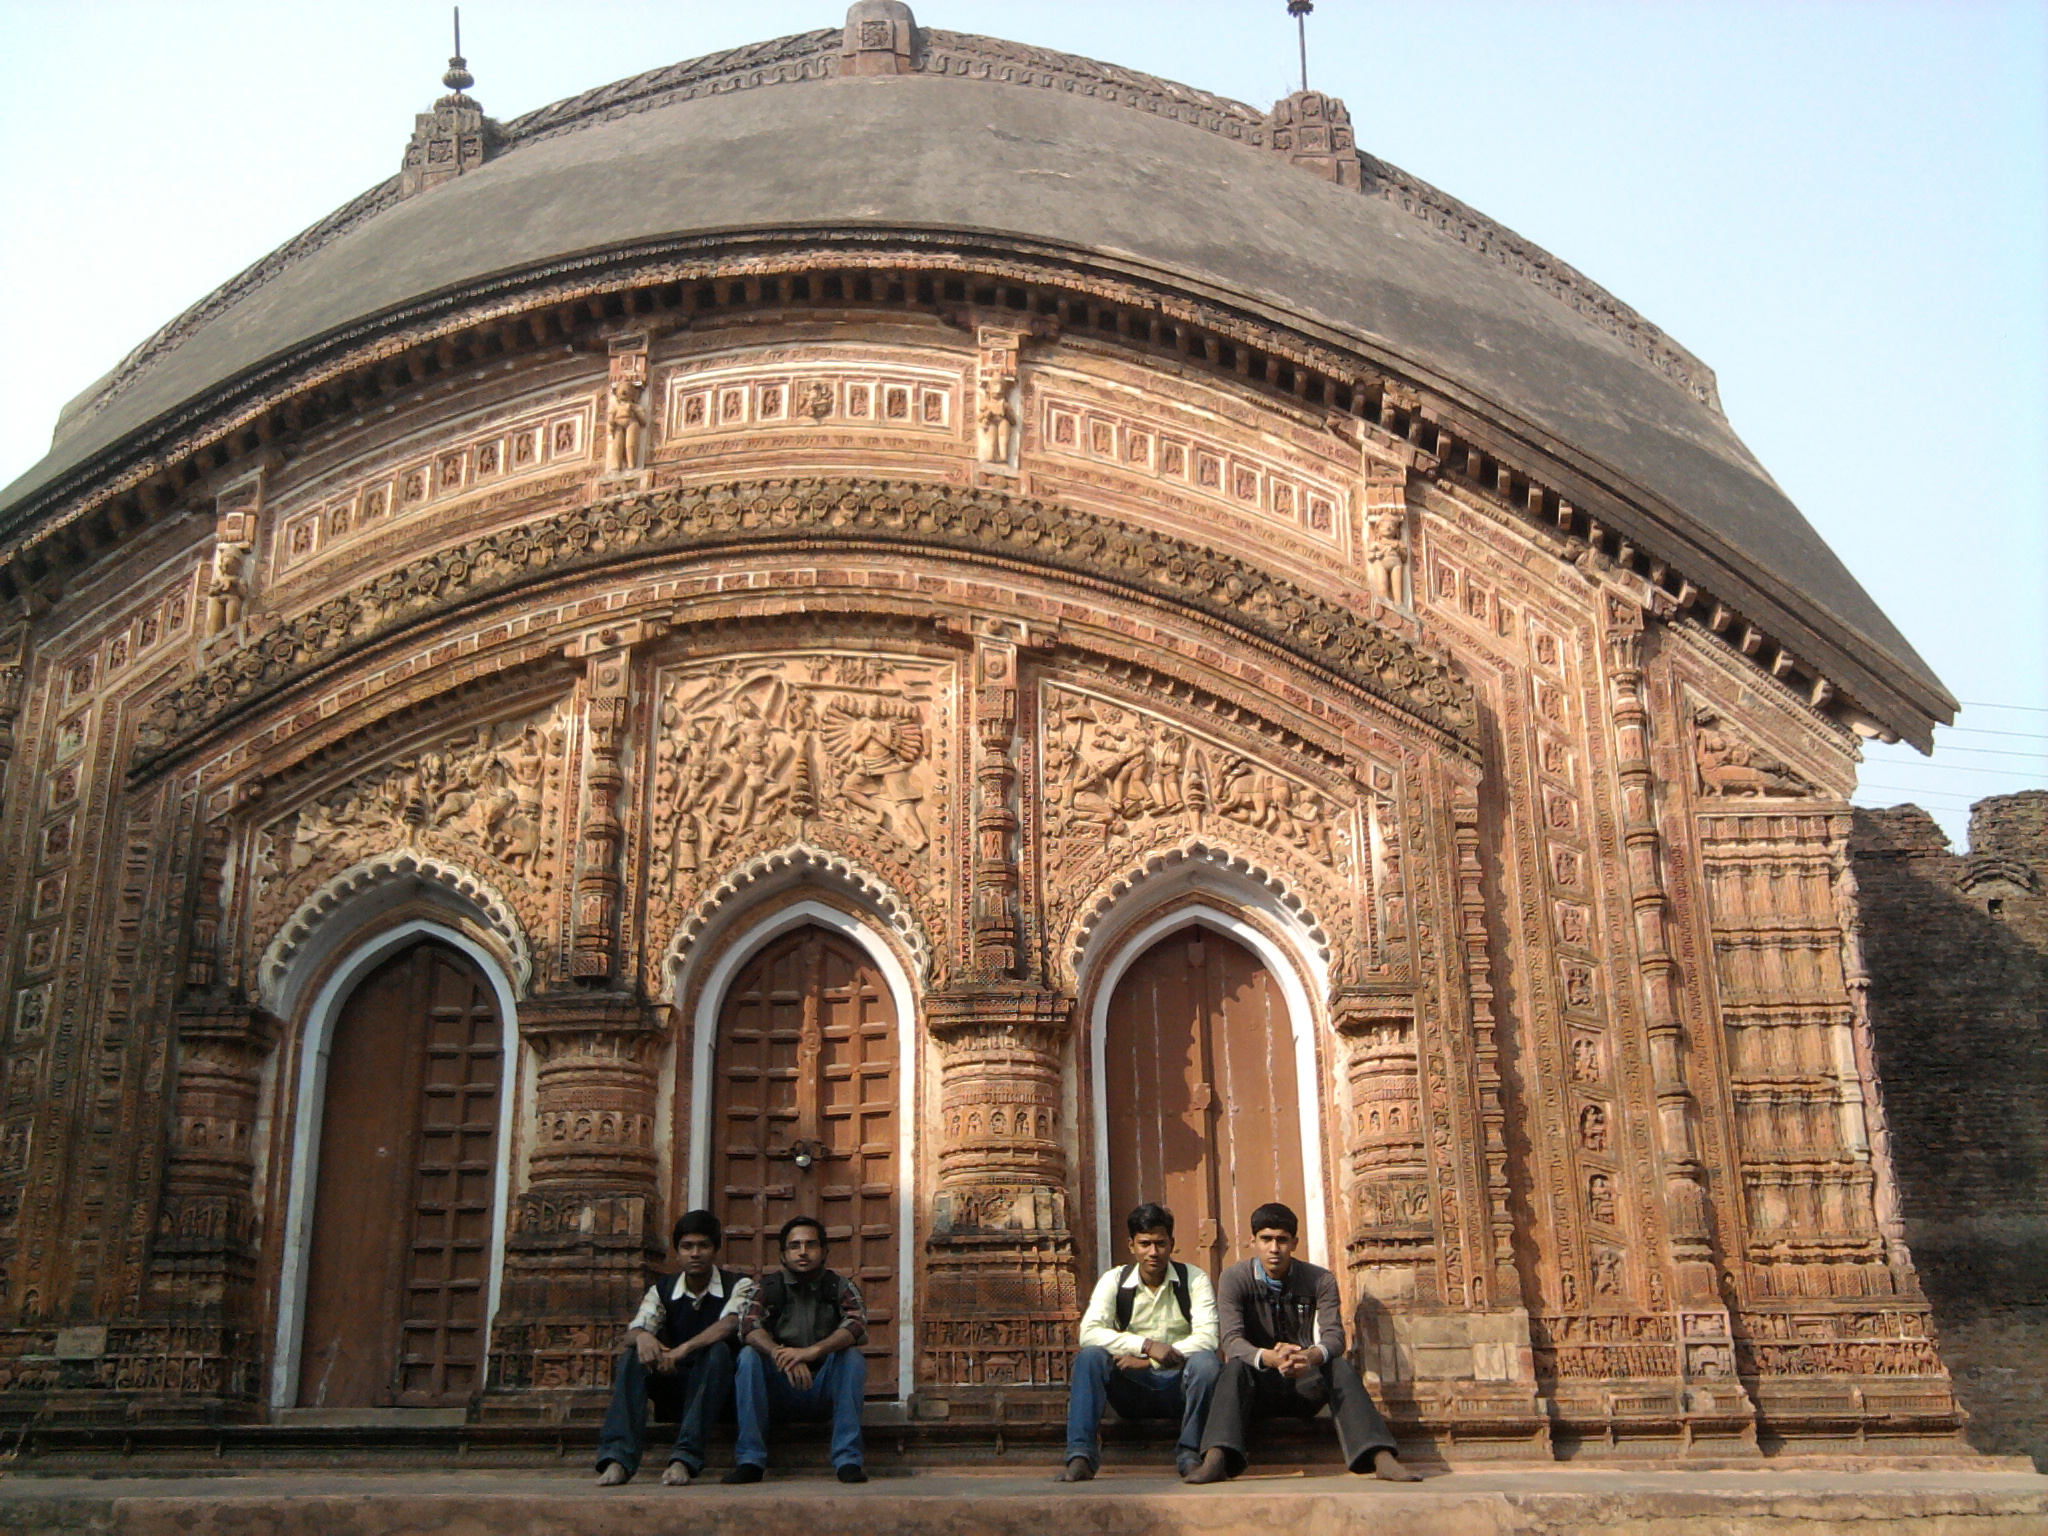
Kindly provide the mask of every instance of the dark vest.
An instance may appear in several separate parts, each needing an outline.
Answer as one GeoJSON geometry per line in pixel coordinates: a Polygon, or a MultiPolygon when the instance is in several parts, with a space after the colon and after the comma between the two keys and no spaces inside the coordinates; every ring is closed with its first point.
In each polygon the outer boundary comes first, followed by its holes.
{"type": "Polygon", "coordinates": [[[762,1299],[761,1326],[781,1345],[805,1349],[829,1336],[840,1327],[844,1315],[840,1303],[842,1281],[831,1269],[821,1269],[811,1285],[800,1288],[792,1285],[787,1271],[779,1267],[761,1281],[762,1299]]]}
{"type": "Polygon", "coordinates": [[[665,1348],[674,1348],[700,1333],[718,1319],[742,1277],[738,1273],[720,1268],[717,1272],[724,1295],[715,1295],[708,1285],[702,1297],[693,1297],[684,1291],[680,1274],[662,1275],[656,1282],[665,1310],[665,1319],[656,1336],[665,1348]]]}

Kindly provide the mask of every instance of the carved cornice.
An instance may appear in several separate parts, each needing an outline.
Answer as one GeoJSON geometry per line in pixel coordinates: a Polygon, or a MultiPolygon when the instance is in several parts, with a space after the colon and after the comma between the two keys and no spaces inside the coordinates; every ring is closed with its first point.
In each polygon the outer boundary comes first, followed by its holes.
{"type": "Polygon", "coordinates": [[[1347,682],[1445,737],[1476,759],[1479,749],[1474,692],[1443,660],[1345,608],[1235,557],[1099,515],[991,491],[861,479],[816,478],[656,490],[608,498],[509,527],[407,563],[254,637],[163,696],[138,731],[133,770],[145,775],[182,753],[206,733],[335,660],[429,617],[544,579],[658,554],[710,555],[744,549],[823,545],[922,552],[1049,569],[1210,618],[1347,682]]]}

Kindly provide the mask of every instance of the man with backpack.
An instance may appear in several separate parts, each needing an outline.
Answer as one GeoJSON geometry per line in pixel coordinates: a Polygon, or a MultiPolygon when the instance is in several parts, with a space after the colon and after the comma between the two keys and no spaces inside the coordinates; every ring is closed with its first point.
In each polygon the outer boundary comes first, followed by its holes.
{"type": "Polygon", "coordinates": [[[729,1484],[760,1482],[767,1463],[766,1434],[772,1414],[832,1422],[831,1459],[841,1483],[866,1483],[861,1419],[867,1368],[859,1346],[868,1338],[864,1306],[857,1286],[825,1267],[828,1237],[820,1220],[799,1215],[783,1223],[779,1236],[783,1265],[760,1281],[740,1319],[739,1332],[746,1345],[738,1363],[736,1393],[738,1426],[734,1468],[722,1480],[729,1484]]]}
{"type": "Polygon", "coordinates": [[[1057,1480],[1077,1483],[1094,1477],[1100,1461],[1100,1426],[1105,1404],[1114,1405],[1122,1418],[1179,1418],[1181,1426],[1175,1461],[1184,1478],[1200,1463],[1202,1438],[1212,1392],[1219,1373],[1217,1308],[1210,1280],[1202,1270],[1171,1260],[1175,1244],[1173,1214],[1158,1203],[1144,1203],[1131,1212],[1126,1221],[1132,1263],[1108,1270],[1097,1282],[1080,1325],[1080,1349],[1072,1366],[1066,1466],[1057,1480]]]}
{"type": "Polygon", "coordinates": [[[704,1433],[722,1409],[732,1388],[740,1313],[750,1301],[756,1281],[713,1262],[722,1242],[722,1224],[710,1210],[693,1210],[680,1217],[673,1228],[671,1245],[682,1268],[678,1274],[662,1276],[649,1288],[629,1328],[629,1343],[616,1368],[612,1401],[602,1429],[597,1464],[600,1486],[617,1486],[630,1481],[640,1464],[650,1397],[681,1420],[662,1482],[672,1486],[686,1485],[704,1470],[704,1433]]]}

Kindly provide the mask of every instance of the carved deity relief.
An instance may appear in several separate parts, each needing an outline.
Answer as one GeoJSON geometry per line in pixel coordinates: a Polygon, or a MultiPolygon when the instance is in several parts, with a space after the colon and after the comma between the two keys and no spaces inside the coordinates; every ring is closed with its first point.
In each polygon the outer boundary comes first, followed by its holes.
{"type": "Polygon", "coordinates": [[[910,658],[806,652],[731,657],[665,671],[656,691],[648,869],[657,898],[685,899],[709,875],[754,850],[836,823],[845,850],[879,866],[902,869],[918,889],[940,884],[931,853],[949,818],[940,798],[953,726],[944,667],[910,658]]]}
{"type": "Polygon", "coordinates": [[[1786,764],[1762,752],[1708,710],[1695,713],[1695,758],[1701,794],[1708,797],[1806,797],[1815,794],[1814,786],[1786,764]]]}
{"type": "Polygon", "coordinates": [[[648,358],[645,335],[616,338],[611,346],[610,383],[605,416],[606,440],[604,468],[606,474],[631,473],[642,466],[648,414],[643,398],[647,387],[648,358]]]}
{"type": "Polygon", "coordinates": [[[258,871],[260,912],[277,919],[319,881],[374,854],[400,846],[417,846],[501,879],[508,897],[538,896],[553,883],[560,830],[569,713],[563,704],[521,718],[475,727],[398,762],[371,770],[264,829],[258,871]]]}

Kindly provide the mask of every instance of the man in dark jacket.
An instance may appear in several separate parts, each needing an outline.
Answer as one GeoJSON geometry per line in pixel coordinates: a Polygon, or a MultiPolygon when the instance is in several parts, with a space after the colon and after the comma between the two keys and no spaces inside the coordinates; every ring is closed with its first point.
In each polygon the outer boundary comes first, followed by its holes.
{"type": "Polygon", "coordinates": [[[1299,1218],[1286,1205],[1269,1202],[1252,1213],[1254,1258],[1226,1269],[1216,1288],[1224,1364],[1213,1395],[1204,1437],[1202,1463],[1186,1480],[1191,1483],[1212,1483],[1236,1476],[1245,1469],[1247,1429],[1255,1417],[1278,1414],[1312,1416],[1327,1402],[1335,1418],[1341,1451],[1350,1471],[1393,1481],[1417,1481],[1421,1476],[1398,1461],[1397,1446],[1346,1351],[1340,1292],[1331,1272],[1295,1259],[1299,1218]]]}
{"type": "Polygon", "coordinates": [[[868,1337],[864,1308],[857,1286],[825,1267],[826,1231],[817,1218],[798,1216],[787,1221],[780,1230],[782,1267],[761,1280],[739,1322],[740,1335],[746,1345],[736,1369],[738,1424],[734,1469],[722,1480],[727,1483],[759,1482],[767,1464],[766,1433],[772,1414],[832,1421],[831,1459],[841,1483],[865,1483],[861,1417],[867,1369],[859,1347],[868,1337]]]}
{"type": "Polygon", "coordinates": [[[704,1433],[723,1407],[732,1388],[740,1314],[750,1300],[755,1281],[714,1264],[722,1240],[722,1224],[710,1210],[694,1210],[679,1218],[672,1232],[672,1246],[682,1268],[651,1285],[629,1328],[629,1344],[615,1371],[613,1398],[601,1432],[597,1464],[600,1485],[617,1486],[630,1480],[640,1464],[650,1397],[681,1420],[663,1483],[684,1486],[703,1471],[704,1433]]]}

